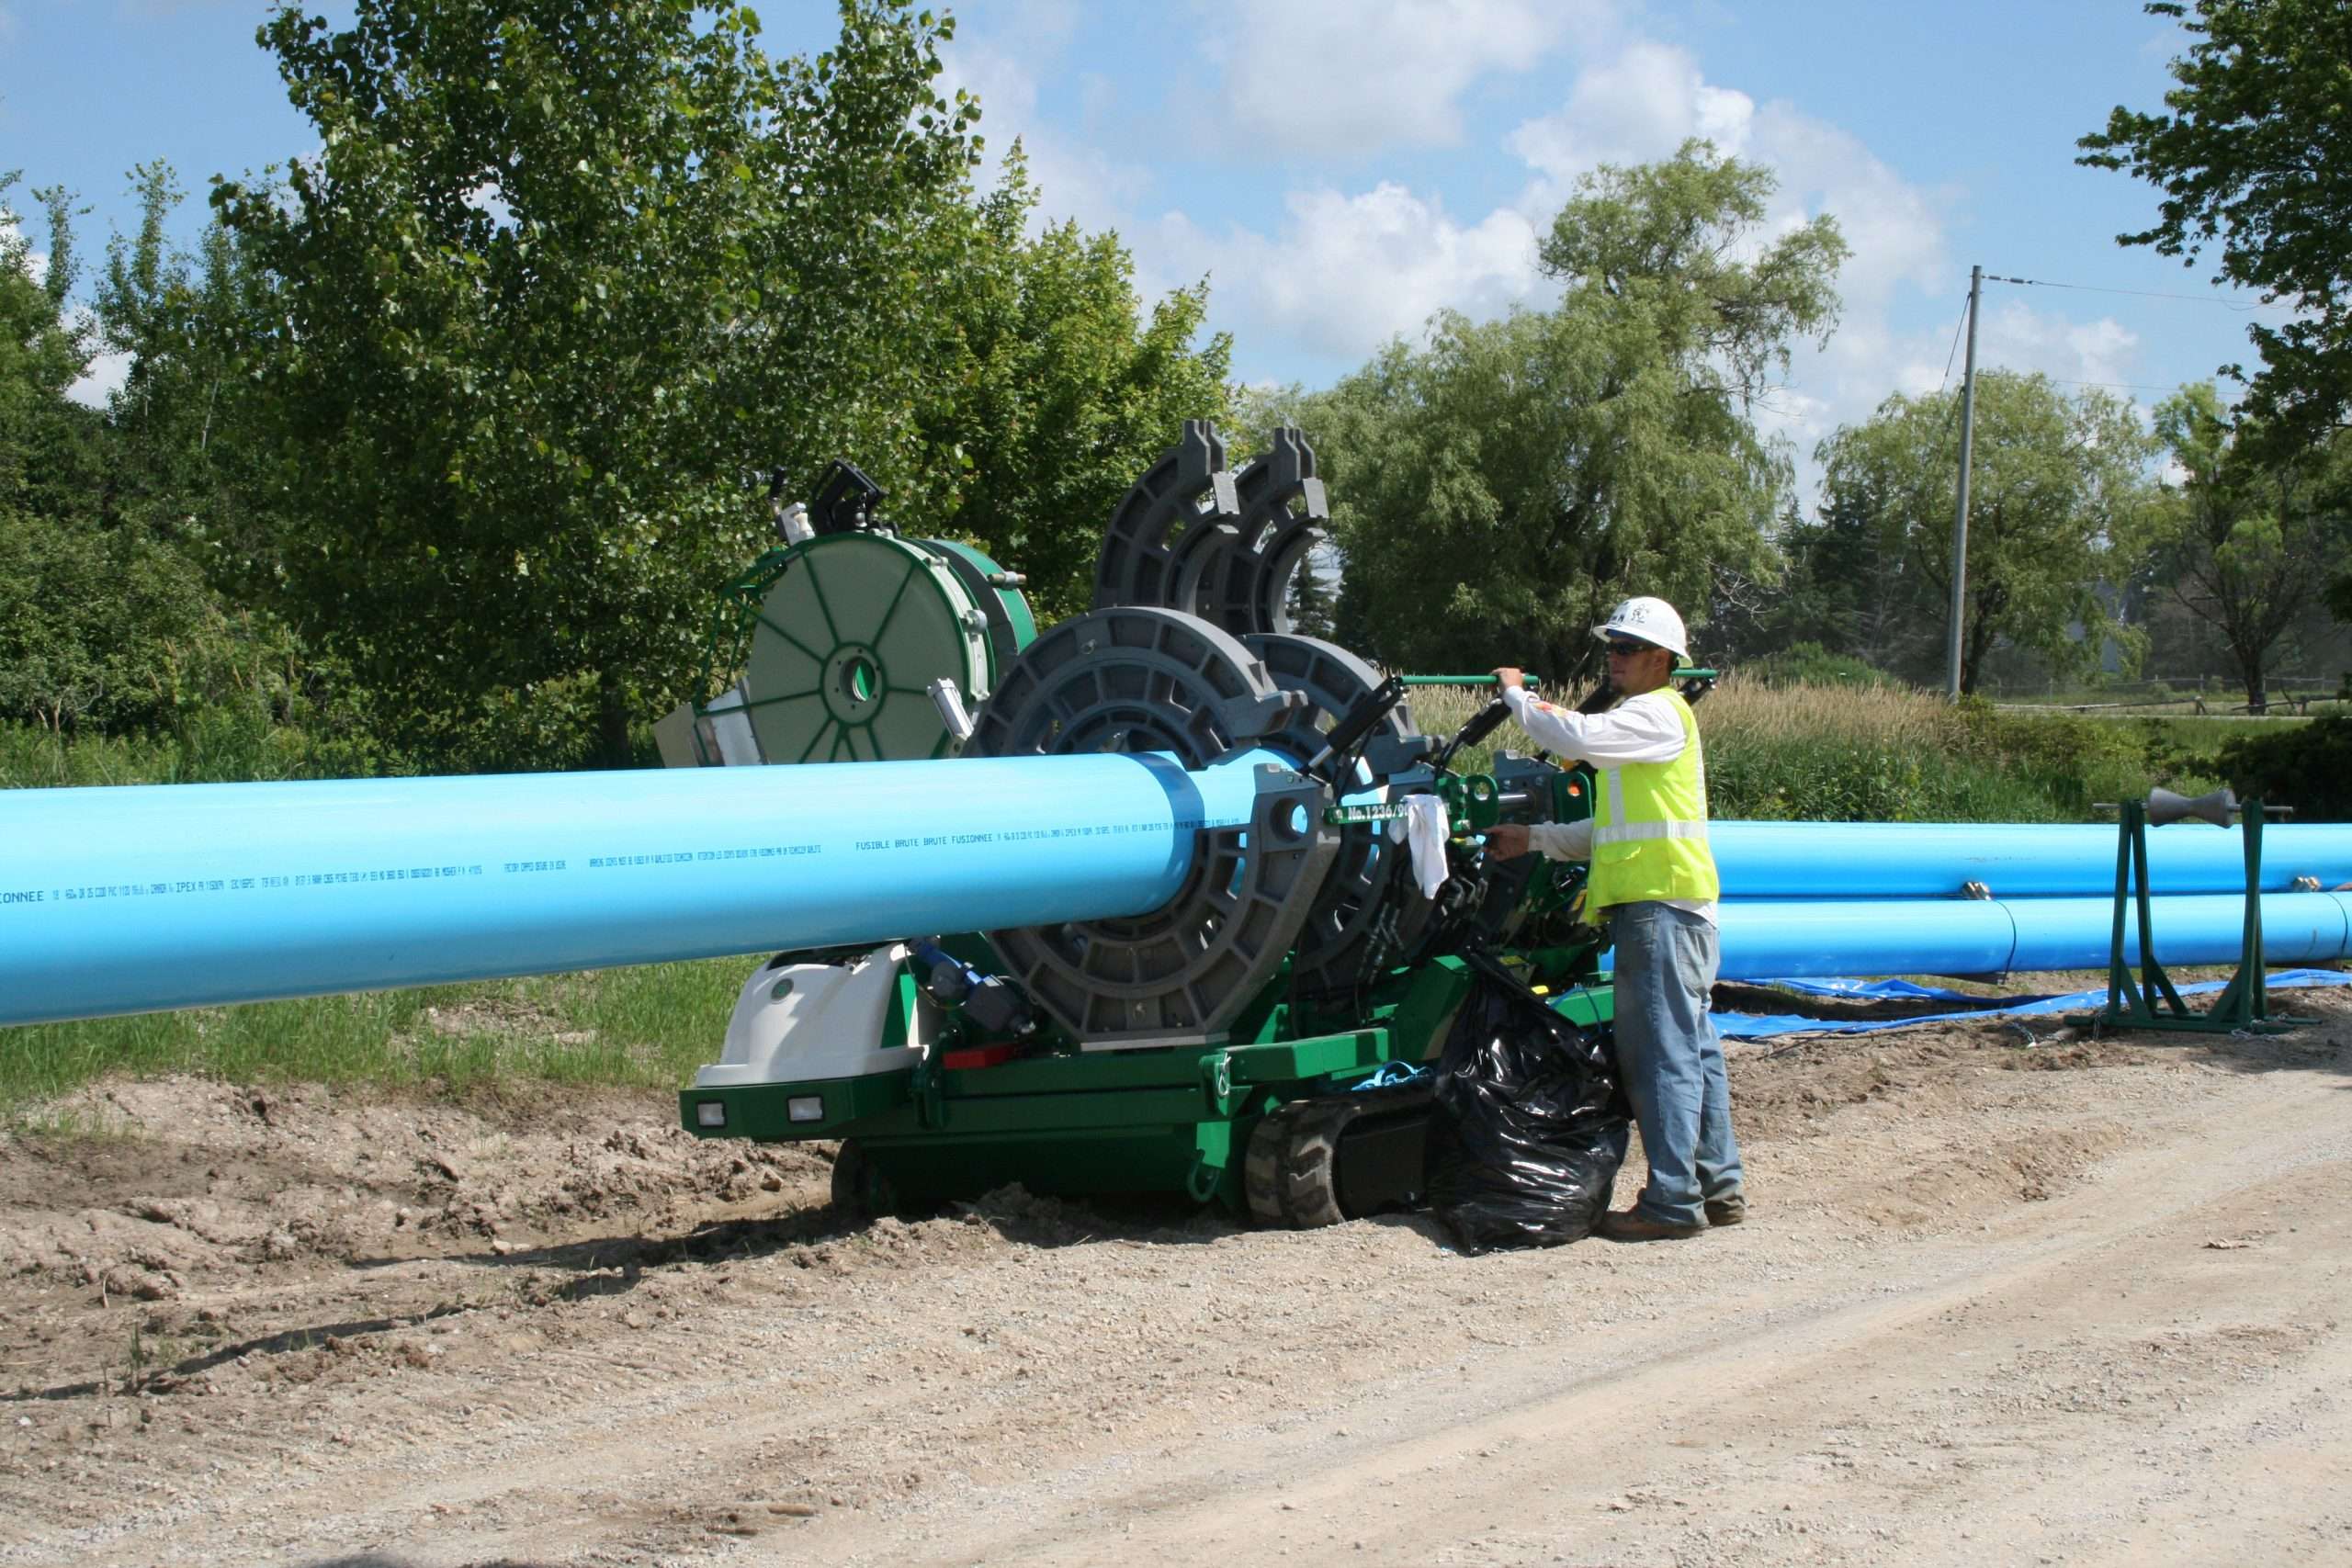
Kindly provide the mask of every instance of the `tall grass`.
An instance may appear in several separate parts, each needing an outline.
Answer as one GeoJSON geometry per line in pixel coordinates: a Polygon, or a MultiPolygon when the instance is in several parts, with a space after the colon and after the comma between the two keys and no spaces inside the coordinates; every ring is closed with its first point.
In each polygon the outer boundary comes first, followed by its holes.
{"type": "MultiPolygon", "coordinates": [[[[2156,732],[2075,716],[2007,715],[1977,701],[1953,705],[1938,696],[1894,686],[1767,684],[1729,675],[1696,709],[1706,745],[1712,812],[1722,818],[1830,820],[2041,822],[2093,819],[2093,803],[2143,795],[2154,783],[2199,793],[2216,782],[2201,751],[2154,744],[2156,732]]],[[[1417,688],[1410,702],[1417,724],[1428,734],[1449,734],[1491,699],[1481,688],[1417,688]]],[[[1463,766],[1484,767],[1491,753],[1464,751],[1463,766]]]]}
{"type": "Polygon", "coordinates": [[[1963,717],[1945,703],[1904,689],[1842,685],[1769,687],[1731,677],[1699,709],[1707,751],[1711,807],[1718,818],[1809,820],[2059,820],[2069,815],[2041,781],[1988,755],[1963,717]]]}

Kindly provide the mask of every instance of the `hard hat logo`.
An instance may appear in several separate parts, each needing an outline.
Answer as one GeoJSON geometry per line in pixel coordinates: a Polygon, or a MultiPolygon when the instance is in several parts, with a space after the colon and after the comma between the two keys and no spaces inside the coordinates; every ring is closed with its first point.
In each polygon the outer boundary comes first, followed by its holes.
{"type": "Polygon", "coordinates": [[[1613,636],[1634,637],[1669,649],[1679,661],[1689,659],[1687,633],[1680,615],[1665,600],[1651,596],[1635,596],[1619,603],[1603,624],[1593,628],[1595,637],[1604,639],[1613,636]]]}

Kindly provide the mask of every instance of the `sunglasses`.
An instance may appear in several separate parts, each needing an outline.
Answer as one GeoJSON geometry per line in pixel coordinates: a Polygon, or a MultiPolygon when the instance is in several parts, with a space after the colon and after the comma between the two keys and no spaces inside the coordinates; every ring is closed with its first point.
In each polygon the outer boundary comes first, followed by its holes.
{"type": "Polygon", "coordinates": [[[1645,651],[1653,646],[1638,640],[1617,638],[1606,638],[1603,643],[1610,655],[1631,655],[1645,651]]]}

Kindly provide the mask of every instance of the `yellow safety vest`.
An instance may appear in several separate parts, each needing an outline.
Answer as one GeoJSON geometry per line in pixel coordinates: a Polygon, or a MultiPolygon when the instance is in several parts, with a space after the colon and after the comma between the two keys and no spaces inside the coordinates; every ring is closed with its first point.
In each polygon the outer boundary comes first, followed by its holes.
{"type": "Polygon", "coordinates": [[[1699,731],[1690,707],[1679,694],[1668,687],[1658,694],[1671,704],[1682,725],[1686,744],[1675,760],[1661,763],[1633,763],[1599,770],[1594,818],[1593,853],[1586,900],[1588,914],[1596,914],[1611,905],[1657,899],[1716,900],[1721,889],[1708,841],[1705,770],[1699,731]]]}

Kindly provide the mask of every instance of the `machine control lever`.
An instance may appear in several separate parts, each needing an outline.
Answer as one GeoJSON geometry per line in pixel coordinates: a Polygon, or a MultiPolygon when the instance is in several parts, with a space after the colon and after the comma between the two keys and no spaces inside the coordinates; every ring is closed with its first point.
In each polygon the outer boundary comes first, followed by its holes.
{"type": "Polygon", "coordinates": [[[1351,705],[1328,733],[1325,745],[1306,762],[1306,772],[1331,782],[1338,770],[1339,761],[1347,757],[1403,698],[1405,688],[1403,679],[1392,675],[1351,705]]]}
{"type": "Polygon", "coordinates": [[[1497,729],[1510,716],[1510,711],[1507,703],[1498,698],[1489,704],[1461,728],[1432,759],[1432,770],[1442,773],[1446,770],[1453,756],[1464,747],[1477,744],[1497,729]]]}

